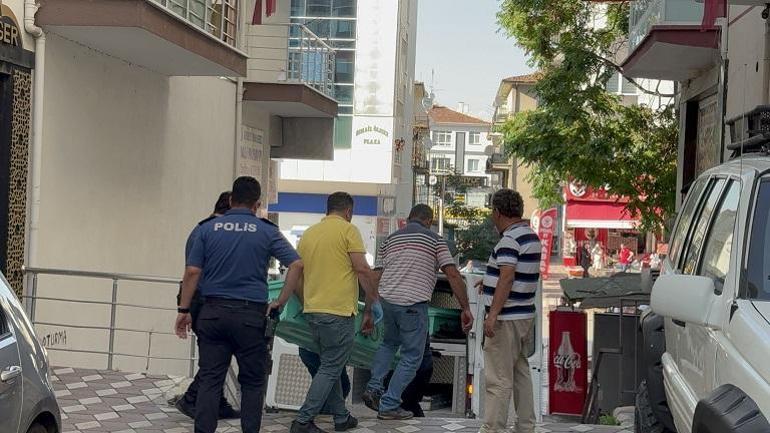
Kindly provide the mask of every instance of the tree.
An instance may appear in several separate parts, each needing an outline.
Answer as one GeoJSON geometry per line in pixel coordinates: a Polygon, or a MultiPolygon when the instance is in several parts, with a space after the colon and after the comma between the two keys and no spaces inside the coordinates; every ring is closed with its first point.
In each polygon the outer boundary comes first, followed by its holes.
{"type": "MultiPolygon", "coordinates": [[[[573,180],[591,187],[608,186],[614,194],[631,198],[626,208],[631,215],[640,217],[643,229],[658,229],[674,211],[676,192],[677,118],[673,107],[669,106],[656,110],[641,105],[625,106],[619,96],[606,92],[605,83],[621,68],[614,62],[624,50],[627,38],[629,2],[617,2],[605,5],[581,0],[503,0],[497,17],[502,30],[515,39],[530,57],[530,64],[541,73],[536,87],[539,103],[538,109],[519,113],[501,127],[506,151],[533,168],[530,178],[536,196],[546,208],[561,201],[561,185],[573,180]],[[597,9],[601,9],[607,24],[596,28],[597,9]]],[[[663,97],[673,97],[639,87],[642,92],[663,97]]]]}
{"type": "Polygon", "coordinates": [[[464,260],[479,260],[486,261],[499,238],[494,226],[489,218],[483,218],[469,221],[469,226],[462,230],[456,231],[456,244],[458,251],[464,260]]]}

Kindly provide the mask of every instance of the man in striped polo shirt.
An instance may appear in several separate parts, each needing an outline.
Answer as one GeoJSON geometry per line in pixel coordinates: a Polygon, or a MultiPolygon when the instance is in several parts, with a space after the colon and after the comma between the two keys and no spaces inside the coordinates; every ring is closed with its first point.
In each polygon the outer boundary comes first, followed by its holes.
{"type": "Polygon", "coordinates": [[[436,273],[440,269],[445,273],[462,309],[461,318],[463,329],[467,333],[474,322],[470,309],[464,280],[458,270],[445,241],[430,229],[433,219],[433,210],[429,207],[420,203],[410,211],[408,226],[391,234],[381,246],[375,265],[376,271],[380,273],[379,294],[383,309],[385,333],[383,342],[375,356],[371,371],[372,377],[362,398],[369,409],[377,410],[379,419],[410,419],[414,414],[401,408],[401,396],[404,390],[414,378],[424,354],[428,329],[428,303],[431,299],[437,278],[436,273]],[[383,384],[396,353],[400,350],[401,356],[385,393],[383,384]]]}
{"type": "Polygon", "coordinates": [[[519,433],[531,433],[535,431],[535,419],[533,397],[533,388],[526,351],[534,335],[533,321],[536,315],[535,301],[540,275],[541,241],[523,218],[523,200],[519,193],[510,189],[501,189],[494,194],[492,200],[492,219],[501,237],[491,254],[483,282],[483,299],[486,309],[486,318],[484,324],[485,397],[483,433],[499,433],[506,429],[508,422],[508,411],[512,396],[517,415],[517,429],[513,430],[519,433]]]}

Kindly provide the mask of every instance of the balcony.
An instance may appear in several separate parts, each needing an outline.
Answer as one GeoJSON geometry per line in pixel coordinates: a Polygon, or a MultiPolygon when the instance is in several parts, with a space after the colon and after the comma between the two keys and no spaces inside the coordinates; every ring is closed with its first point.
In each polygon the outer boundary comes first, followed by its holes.
{"type": "Polygon", "coordinates": [[[333,156],[333,136],[334,124],[338,111],[338,104],[334,97],[335,51],[305,26],[297,23],[282,24],[276,23],[248,26],[246,48],[249,54],[247,78],[244,87],[245,118],[267,112],[273,117],[271,124],[281,133],[271,135],[271,158],[282,158],[331,160],[333,156]]]}
{"type": "Polygon", "coordinates": [[[623,62],[624,75],[632,77],[679,81],[683,81],[693,77],[717,64],[719,57],[718,47],[719,39],[719,31],[715,28],[702,28],[701,24],[704,12],[703,3],[696,0],[637,0],[632,3],[629,18],[629,57],[623,62]]]}
{"type": "Polygon", "coordinates": [[[237,49],[238,21],[240,14],[237,0],[40,0],[41,6],[36,16],[37,24],[60,36],[136,65],[170,76],[246,76],[246,54],[237,49]]]}

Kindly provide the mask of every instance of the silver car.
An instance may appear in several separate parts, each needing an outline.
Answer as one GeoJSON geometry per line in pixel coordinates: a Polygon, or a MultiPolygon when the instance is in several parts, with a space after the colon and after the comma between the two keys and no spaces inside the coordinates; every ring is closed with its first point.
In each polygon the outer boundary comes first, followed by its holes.
{"type": "Polygon", "coordinates": [[[21,304],[10,289],[4,277],[0,273],[0,433],[59,433],[61,428],[60,412],[48,374],[49,365],[46,352],[39,342],[21,304]]]}

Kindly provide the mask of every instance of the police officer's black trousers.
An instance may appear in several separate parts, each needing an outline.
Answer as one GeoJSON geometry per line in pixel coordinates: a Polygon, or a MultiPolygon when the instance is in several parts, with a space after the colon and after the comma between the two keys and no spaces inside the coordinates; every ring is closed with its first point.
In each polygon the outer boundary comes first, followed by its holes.
{"type": "Polygon", "coordinates": [[[199,378],[200,382],[196,408],[195,433],[214,433],[217,427],[219,405],[227,372],[233,355],[237,358],[239,369],[238,379],[241,389],[241,425],[244,433],[255,433],[259,431],[261,422],[266,374],[267,352],[265,333],[266,305],[234,300],[208,299],[204,305],[197,323],[200,343],[199,368],[199,378]]]}

